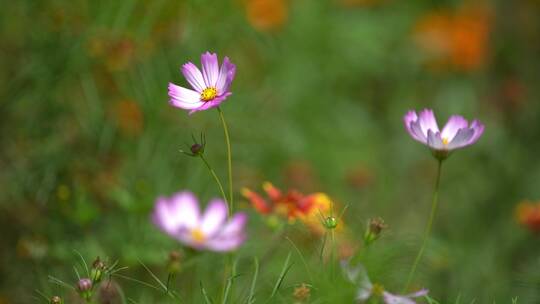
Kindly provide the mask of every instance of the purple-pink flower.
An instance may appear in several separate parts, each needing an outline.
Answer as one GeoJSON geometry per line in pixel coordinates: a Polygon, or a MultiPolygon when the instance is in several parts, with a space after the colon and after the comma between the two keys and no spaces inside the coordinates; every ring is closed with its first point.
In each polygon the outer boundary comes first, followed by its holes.
{"type": "Polygon", "coordinates": [[[350,265],[349,261],[345,260],[341,262],[342,268],[348,280],[353,283],[358,284],[358,290],[355,299],[357,303],[364,303],[373,298],[381,298],[385,304],[415,304],[414,298],[425,296],[429,293],[427,289],[422,289],[413,293],[405,295],[396,295],[386,291],[382,285],[371,282],[364,267],[361,264],[354,267],[350,265]]]}
{"type": "Polygon", "coordinates": [[[211,200],[203,214],[200,213],[199,204],[197,199],[193,193],[185,191],[177,193],[170,197],[159,197],[156,201],[155,207],[152,216],[153,221],[162,231],[186,245],[199,250],[209,250],[221,252],[236,250],[245,240],[246,236],[244,228],[248,217],[243,213],[237,213],[227,220],[228,208],[226,203],[220,199],[215,199],[211,200]]]}
{"type": "Polygon", "coordinates": [[[414,111],[409,111],[404,117],[405,126],[409,134],[416,140],[428,146],[435,151],[449,152],[456,149],[462,148],[475,143],[483,133],[484,129],[484,125],[479,121],[475,119],[470,123],[461,116],[453,114],[440,132],[436,119],[432,110],[428,109],[424,109],[419,115],[414,111]]]}
{"type": "Polygon", "coordinates": [[[193,89],[188,89],[169,82],[168,91],[170,105],[183,109],[190,110],[190,114],[199,111],[205,110],[219,106],[232,93],[228,90],[235,76],[236,66],[230,62],[229,58],[225,57],[221,66],[219,68],[218,58],[215,53],[207,52],[201,55],[202,72],[191,61],[183,65],[181,71],[184,76],[193,89]]]}

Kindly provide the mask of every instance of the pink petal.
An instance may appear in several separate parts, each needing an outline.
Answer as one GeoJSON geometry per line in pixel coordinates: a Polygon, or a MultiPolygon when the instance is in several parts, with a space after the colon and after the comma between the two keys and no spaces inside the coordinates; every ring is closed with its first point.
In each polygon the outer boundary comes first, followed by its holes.
{"type": "Polygon", "coordinates": [[[202,72],[204,81],[207,87],[216,87],[216,83],[218,79],[219,69],[218,59],[216,54],[207,52],[201,55],[202,72]]]}
{"type": "Polygon", "coordinates": [[[228,57],[225,57],[223,61],[222,65],[220,69],[218,78],[216,83],[216,87],[219,93],[222,94],[226,92],[228,92],[230,85],[234,78],[235,77],[236,67],[235,65],[231,63],[228,57]]]}
{"type": "Polygon", "coordinates": [[[246,215],[242,213],[237,213],[228,222],[225,226],[220,232],[207,242],[207,247],[212,250],[219,251],[228,251],[233,250],[240,246],[245,240],[246,236],[245,237],[244,227],[246,223],[247,219],[246,215]]]}
{"type": "Polygon", "coordinates": [[[225,239],[214,239],[207,242],[206,247],[211,250],[221,252],[227,251],[231,251],[236,249],[242,245],[245,240],[246,239],[244,234],[240,235],[225,239]]]}
{"type": "Polygon", "coordinates": [[[441,138],[445,138],[449,141],[453,141],[452,140],[457,133],[459,129],[466,128],[468,128],[468,121],[462,117],[457,115],[452,115],[444,127],[441,133],[441,138]]]}
{"type": "Polygon", "coordinates": [[[474,135],[475,131],[473,129],[469,128],[462,128],[457,131],[457,133],[451,142],[447,145],[447,149],[455,149],[464,147],[470,144],[471,140],[474,135]]]}
{"type": "Polygon", "coordinates": [[[179,108],[186,109],[190,110],[198,108],[204,104],[200,99],[200,94],[195,91],[181,87],[171,83],[169,83],[169,90],[168,95],[172,98],[168,101],[171,105],[179,108]]]}
{"type": "Polygon", "coordinates": [[[427,143],[430,148],[437,150],[444,150],[445,148],[444,144],[443,143],[439,132],[435,133],[430,129],[428,131],[427,143]]]}
{"type": "Polygon", "coordinates": [[[424,133],[420,124],[420,121],[418,120],[416,121],[411,123],[410,127],[413,134],[415,134],[415,136],[413,136],[414,139],[422,143],[427,144],[427,137],[424,133]]]}
{"type": "Polygon", "coordinates": [[[383,295],[383,299],[385,304],[416,304],[416,302],[407,297],[394,295],[388,292],[384,292],[383,295]]]}
{"type": "Polygon", "coordinates": [[[193,63],[189,62],[185,64],[184,64],[181,69],[182,73],[186,79],[195,90],[200,93],[206,88],[205,82],[202,75],[200,70],[193,64],[193,63]]]}
{"type": "Polygon", "coordinates": [[[198,201],[194,194],[186,191],[187,192],[181,192],[176,194],[171,198],[169,211],[179,218],[181,227],[184,228],[192,229],[198,226],[200,221],[200,214],[199,210],[198,201]]]}
{"type": "Polygon", "coordinates": [[[200,228],[204,234],[208,237],[214,235],[220,229],[224,222],[227,216],[228,209],[226,204],[223,200],[219,199],[213,199],[209,204],[204,213],[201,224],[200,228]]]}
{"type": "Polygon", "coordinates": [[[171,235],[175,235],[177,232],[186,227],[195,227],[198,223],[198,206],[196,197],[190,192],[180,192],[170,198],[160,197],[157,199],[152,218],[154,223],[165,232],[171,235]]]}
{"type": "Polygon", "coordinates": [[[474,134],[469,143],[469,144],[473,144],[480,138],[484,131],[484,126],[480,121],[476,120],[475,120],[471,123],[471,127],[474,131],[474,134]]]}
{"type": "MultiPolygon", "coordinates": [[[[414,111],[408,111],[406,115],[403,118],[404,124],[410,136],[414,139],[421,142],[426,142],[422,138],[417,132],[412,129],[412,124],[416,122],[418,118],[416,112],[414,111]]],[[[422,135],[421,133],[420,131],[420,135],[422,135]]]]}
{"type": "Polygon", "coordinates": [[[223,229],[220,233],[220,236],[225,237],[229,236],[243,232],[244,227],[247,221],[247,215],[243,213],[236,213],[227,223],[223,229]]]}
{"type": "Polygon", "coordinates": [[[428,130],[432,130],[434,133],[439,132],[439,129],[433,111],[429,109],[425,109],[420,112],[419,117],[420,125],[422,129],[424,135],[427,136],[428,134],[428,130]]]}

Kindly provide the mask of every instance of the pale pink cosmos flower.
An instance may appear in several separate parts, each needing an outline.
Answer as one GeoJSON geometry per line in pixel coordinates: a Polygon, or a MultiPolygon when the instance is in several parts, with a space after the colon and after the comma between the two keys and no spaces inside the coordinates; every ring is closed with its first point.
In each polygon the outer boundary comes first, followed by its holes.
{"type": "Polygon", "coordinates": [[[180,70],[193,89],[188,89],[169,82],[168,93],[170,99],[169,103],[173,106],[184,109],[190,110],[190,114],[195,112],[217,107],[231,94],[229,88],[235,76],[236,66],[230,62],[229,58],[225,57],[221,66],[219,68],[218,58],[215,53],[207,52],[201,55],[202,72],[196,65],[191,62],[185,63],[180,70]]]}
{"type": "Polygon", "coordinates": [[[245,240],[246,236],[244,228],[248,217],[243,213],[237,213],[227,220],[228,208],[226,203],[220,199],[214,199],[210,201],[203,214],[200,213],[199,204],[197,199],[193,193],[185,191],[176,193],[170,197],[160,197],[157,199],[152,217],[154,224],[167,234],[186,245],[199,250],[208,250],[222,252],[236,250],[245,240]]]}
{"type": "Polygon", "coordinates": [[[381,298],[385,304],[417,304],[413,299],[414,298],[426,296],[428,293],[428,289],[423,289],[411,294],[403,295],[395,295],[385,290],[381,284],[373,284],[370,280],[365,269],[361,264],[354,267],[350,265],[349,261],[343,260],[341,265],[347,279],[353,283],[358,284],[359,289],[358,290],[355,299],[356,303],[365,303],[371,298],[381,298]]]}
{"type": "Polygon", "coordinates": [[[440,132],[436,119],[432,110],[428,109],[424,109],[419,115],[414,111],[409,111],[404,117],[404,123],[407,130],[412,138],[428,146],[434,151],[446,153],[456,149],[462,148],[475,143],[483,133],[484,129],[484,125],[479,121],[475,119],[470,123],[462,117],[453,114],[440,132]]]}

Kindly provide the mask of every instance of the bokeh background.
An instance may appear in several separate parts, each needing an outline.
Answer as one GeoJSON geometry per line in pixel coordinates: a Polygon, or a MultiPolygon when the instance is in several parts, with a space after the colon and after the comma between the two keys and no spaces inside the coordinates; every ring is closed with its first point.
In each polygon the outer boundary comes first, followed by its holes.
{"type": "MultiPolygon", "coordinates": [[[[478,144],[453,154],[443,167],[439,214],[414,285],[429,287],[432,297],[442,302],[508,303],[517,296],[520,303],[540,303],[540,245],[534,220],[525,226],[517,207],[520,202],[540,200],[540,121],[539,117],[540,45],[540,2],[535,0],[509,1],[288,0],[72,1],[18,1],[5,4],[0,11],[0,284],[0,303],[44,303],[36,291],[69,299],[71,291],[48,282],[48,274],[71,284],[76,279],[72,267],[78,260],[75,249],[90,262],[97,255],[129,267],[123,275],[152,282],[139,260],[165,279],[169,252],[181,246],[160,233],[148,220],[155,198],[186,188],[196,192],[203,202],[220,194],[201,162],[180,153],[193,134],[207,133],[207,157],[223,180],[226,176],[226,151],[217,112],[209,111],[189,115],[168,105],[167,82],[187,85],[178,68],[188,60],[199,64],[200,53],[209,50],[228,56],[238,67],[232,95],[223,106],[232,135],[235,187],[240,208],[250,212],[249,240],[238,254],[242,271],[235,297],[241,299],[242,287],[250,284],[253,256],[263,257],[267,243],[276,235],[239,195],[242,186],[258,190],[266,179],[283,188],[295,188],[307,193],[322,191],[332,197],[338,209],[348,206],[343,219],[353,248],[362,249],[361,241],[368,218],[381,215],[390,227],[371,249],[365,263],[373,279],[396,291],[401,288],[418,248],[428,212],[437,163],[426,148],[410,139],[401,120],[407,109],[434,108],[441,123],[453,113],[482,120],[487,128],[478,144]]],[[[214,271],[222,262],[215,253],[201,253],[201,258],[178,276],[175,286],[188,303],[202,303],[199,280],[216,299],[221,287],[214,271]]],[[[292,245],[285,241],[272,250],[272,258],[262,263],[258,289],[263,296],[273,284],[292,245]]],[[[311,303],[350,303],[355,289],[336,279],[312,291],[311,303]]],[[[114,279],[132,303],[171,303],[161,293],[131,281],[114,279]]],[[[313,269],[325,267],[317,261],[318,237],[301,237],[306,231],[298,226],[288,231],[313,269]]],[[[309,280],[296,254],[295,261],[280,293],[279,303],[293,303],[292,286],[309,280]]]]}

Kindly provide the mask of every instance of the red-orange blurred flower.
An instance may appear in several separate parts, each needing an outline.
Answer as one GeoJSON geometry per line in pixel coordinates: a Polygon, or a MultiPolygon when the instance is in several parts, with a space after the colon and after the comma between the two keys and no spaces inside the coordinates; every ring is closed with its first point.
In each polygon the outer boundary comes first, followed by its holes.
{"type": "Polygon", "coordinates": [[[540,201],[535,203],[526,200],[518,204],[516,208],[516,217],[518,222],[533,232],[538,233],[540,232],[540,201]]]}
{"type": "Polygon", "coordinates": [[[246,0],[246,13],[248,21],[254,28],[260,31],[273,31],[281,28],[285,24],[288,14],[288,5],[285,0],[246,0]]]}
{"type": "Polygon", "coordinates": [[[430,13],[419,20],[416,25],[413,32],[414,39],[418,46],[425,51],[426,60],[431,67],[440,68],[446,68],[451,67],[461,70],[472,71],[482,67],[486,60],[490,25],[489,10],[484,7],[466,7],[456,12],[445,11],[430,13]]]}
{"type": "Polygon", "coordinates": [[[137,103],[129,99],[125,99],[118,102],[112,105],[113,107],[111,113],[112,118],[120,130],[122,134],[133,137],[137,136],[142,132],[144,123],[144,116],[142,111],[137,103]]]}
{"type": "Polygon", "coordinates": [[[316,193],[305,195],[294,189],[283,192],[279,189],[269,182],[264,182],[263,188],[269,199],[264,198],[257,193],[246,188],[242,189],[242,195],[251,203],[255,210],[264,215],[271,214],[277,214],[291,221],[298,219],[306,223],[314,219],[319,219],[321,213],[324,214],[328,213],[332,207],[332,203],[329,197],[323,193],[316,193]]]}

